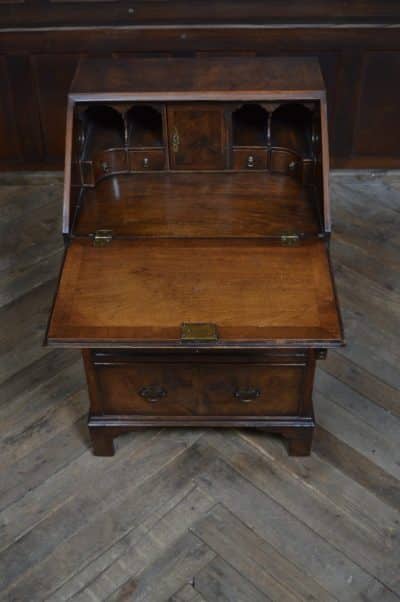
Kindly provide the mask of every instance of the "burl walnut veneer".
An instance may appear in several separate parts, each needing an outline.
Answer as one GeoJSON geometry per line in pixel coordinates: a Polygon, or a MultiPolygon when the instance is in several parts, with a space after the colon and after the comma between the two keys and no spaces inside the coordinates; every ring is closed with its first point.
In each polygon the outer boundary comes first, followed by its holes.
{"type": "Polygon", "coordinates": [[[328,149],[325,93],[318,64],[315,59],[179,59],[84,60],[74,79],[68,105],[63,230],[67,247],[47,334],[48,345],[82,348],[90,396],[89,426],[95,455],[112,455],[115,436],[140,427],[180,426],[257,427],[286,436],[290,455],[309,455],[314,427],[312,392],[316,360],[325,358],[327,348],[343,345],[343,335],[329,257],[330,216],[328,182],[328,149]]]}

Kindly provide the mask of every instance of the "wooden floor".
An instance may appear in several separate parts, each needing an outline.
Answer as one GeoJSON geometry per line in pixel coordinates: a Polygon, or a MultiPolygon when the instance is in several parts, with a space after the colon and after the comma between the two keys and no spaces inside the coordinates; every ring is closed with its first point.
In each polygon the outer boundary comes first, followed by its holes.
{"type": "Polygon", "coordinates": [[[400,599],[400,182],[400,175],[334,175],[331,180],[335,232],[333,254],[348,346],[332,353],[321,363],[316,382],[315,401],[318,426],[312,457],[304,459],[289,458],[281,439],[244,431],[151,430],[119,438],[115,458],[97,458],[91,455],[85,423],[88,402],[79,352],[43,348],[41,344],[62,253],[62,241],[59,234],[61,177],[41,175],[0,177],[1,237],[0,468],[0,599],[9,601],[114,600],[195,602],[210,601],[256,602],[260,600],[370,601],[385,602],[400,599]]]}

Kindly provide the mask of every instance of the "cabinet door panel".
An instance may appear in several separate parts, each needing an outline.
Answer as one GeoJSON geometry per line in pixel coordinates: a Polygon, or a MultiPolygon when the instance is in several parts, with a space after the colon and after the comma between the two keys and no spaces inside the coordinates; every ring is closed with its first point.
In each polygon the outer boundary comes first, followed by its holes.
{"type": "Polygon", "coordinates": [[[214,106],[173,105],[168,107],[168,121],[171,168],[176,169],[200,170],[205,169],[224,169],[226,165],[224,113],[222,107],[214,106]]]}

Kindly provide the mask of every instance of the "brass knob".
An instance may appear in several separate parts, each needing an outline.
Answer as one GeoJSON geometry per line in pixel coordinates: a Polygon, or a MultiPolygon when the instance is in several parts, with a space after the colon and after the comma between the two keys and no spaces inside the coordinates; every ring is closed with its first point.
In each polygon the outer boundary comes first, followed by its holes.
{"type": "Polygon", "coordinates": [[[294,171],[297,165],[297,162],[295,161],[291,161],[288,166],[288,167],[290,171],[294,171]]]}
{"type": "Polygon", "coordinates": [[[159,401],[167,395],[167,391],[162,387],[158,385],[149,385],[145,386],[138,391],[139,395],[151,403],[155,403],[159,401]]]}
{"type": "Polygon", "coordinates": [[[144,168],[148,168],[149,166],[149,159],[148,157],[144,157],[143,162],[143,166],[144,168]]]}
{"type": "Polygon", "coordinates": [[[78,142],[81,148],[82,147],[83,147],[85,143],[85,134],[83,130],[79,133],[78,138],[78,142]]]}
{"type": "Polygon", "coordinates": [[[261,393],[260,390],[252,387],[249,387],[245,388],[240,388],[235,391],[234,395],[237,399],[243,403],[249,403],[254,401],[259,397],[261,393]]]}
{"type": "Polygon", "coordinates": [[[103,162],[102,165],[103,172],[105,173],[109,172],[110,168],[108,163],[107,162],[103,162]]]}
{"type": "Polygon", "coordinates": [[[249,154],[247,161],[247,167],[249,168],[253,168],[255,165],[255,161],[254,156],[250,155],[249,154]]]}

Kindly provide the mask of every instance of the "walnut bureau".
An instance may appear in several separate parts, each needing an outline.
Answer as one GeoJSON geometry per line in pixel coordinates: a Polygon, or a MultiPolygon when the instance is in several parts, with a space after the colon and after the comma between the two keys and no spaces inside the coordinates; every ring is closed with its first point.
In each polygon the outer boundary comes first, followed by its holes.
{"type": "Polygon", "coordinates": [[[113,438],[124,432],[140,428],[167,426],[256,427],[285,436],[290,455],[310,454],[314,424],[312,393],[316,361],[325,357],[327,349],[343,345],[343,334],[329,256],[330,215],[328,181],[328,145],[326,99],[318,62],[312,58],[196,58],[84,59],[78,67],[68,99],[63,230],[66,242],[65,256],[46,336],[47,345],[82,348],[90,397],[89,430],[96,455],[113,455],[113,438]]]}

